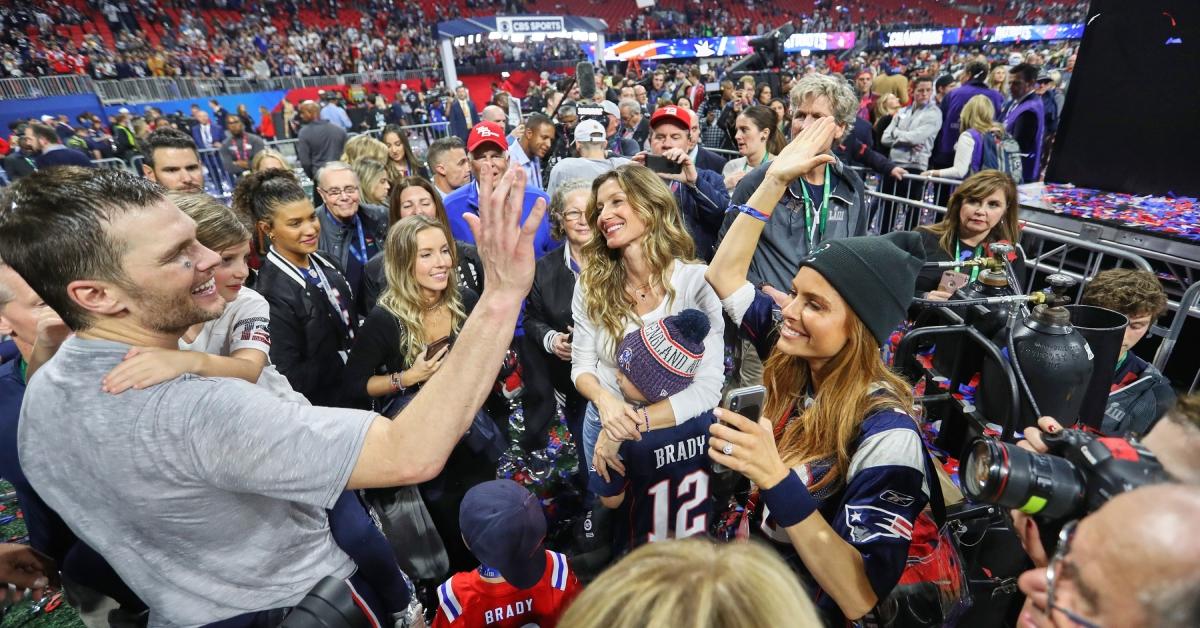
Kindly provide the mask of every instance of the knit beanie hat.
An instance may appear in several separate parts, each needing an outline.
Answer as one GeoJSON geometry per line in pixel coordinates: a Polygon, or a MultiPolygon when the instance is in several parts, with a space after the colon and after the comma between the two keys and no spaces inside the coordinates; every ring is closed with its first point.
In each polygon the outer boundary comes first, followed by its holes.
{"type": "Polygon", "coordinates": [[[619,369],[631,383],[641,392],[648,402],[653,403],[686,389],[693,380],[704,353],[704,340],[710,329],[708,318],[703,312],[695,309],[686,309],[675,315],[662,318],[626,335],[617,349],[617,364],[619,369]]]}
{"type": "Polygon", "coordinates": [[[826,241],[800,262],[800,267],[811,267],[822,275],[838,292],[881,345],[904,318],[914,296],[916,279],[926,258],[920,235],[914,232],[892,232],[884,236],[867,236],[826,241]]]}

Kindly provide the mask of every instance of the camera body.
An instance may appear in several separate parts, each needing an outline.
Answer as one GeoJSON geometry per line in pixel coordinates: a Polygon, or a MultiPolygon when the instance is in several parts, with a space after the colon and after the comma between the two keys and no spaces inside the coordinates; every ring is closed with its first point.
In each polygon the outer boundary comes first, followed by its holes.
{"type": "Polygon", "coordinates": [[[607,118],[604,109],[598,105],[593,105],[577,104],[576,109],[578,117],[578,121],[593,120],[598,122],[603,126],[607,127],[607,118]]]}
{"type": "Polygon", "coordinates": [[[1164,482],[1169,479],[1156,457],[1136,440],[1098,436],[1075,429],[1042,435],[1049,452],[1041,455],[991,438],[976,441],[960,471],[963,488],[972,499],[1019,510],[1049,524],[1061,524],[1087,515],[1118,494],[1149,484],[1164,482]]]}

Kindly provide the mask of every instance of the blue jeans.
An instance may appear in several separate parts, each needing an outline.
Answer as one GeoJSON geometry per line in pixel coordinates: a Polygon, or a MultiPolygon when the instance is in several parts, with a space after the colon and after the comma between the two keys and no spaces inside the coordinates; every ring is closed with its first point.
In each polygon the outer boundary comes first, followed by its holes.
{"type": "Polygon", "coordinates": [[[587,405],[583,420],[582,433],[582,440],[584,456],[587,466],[586,472],[590,472],[595,448],[602,426],[597,408],[590,401],[587,405]]]}

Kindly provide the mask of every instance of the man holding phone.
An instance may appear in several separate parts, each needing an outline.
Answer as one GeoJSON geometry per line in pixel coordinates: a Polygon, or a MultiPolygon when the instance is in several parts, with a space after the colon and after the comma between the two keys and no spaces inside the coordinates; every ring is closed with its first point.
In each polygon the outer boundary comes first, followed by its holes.
{"type": "Polygon", "coordinates": [[[687,230],[695,242],[697,255],[707,262],[714,255],[718,232],[724,219],[725,208],[730,204],[721,174],[707,170],[698,169],[689,155],[691,147],[691,131],[695,114],[687,109],[671,105],[660,108],[653,113],[650,119],[650,154],[643,152],[631,158],[636,162],[646,165],[667,182],[681,210],[687,230]]]}

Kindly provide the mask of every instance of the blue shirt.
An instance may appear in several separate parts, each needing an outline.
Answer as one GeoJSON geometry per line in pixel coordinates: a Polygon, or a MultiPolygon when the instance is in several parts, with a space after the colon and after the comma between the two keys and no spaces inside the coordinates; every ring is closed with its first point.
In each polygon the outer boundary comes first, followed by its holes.
{"type": "MultiPolygon", "coordinates": [[[[475,245],[474,236],[462,215],[469,213],[478,214],[479,206],[478,183],[472,183],[456,190],[445,196],[444,201],[452,233],[455,239],[470,244],[475,245]]],[[[522,221],[528,217],[539,198],[544,199],[548,207],[538,227],[534,242],[535,254],[538,258],[559,245],[550,235],[548,215],[549,196],[543,191],[527,184],[525,192],[522,214],[522,221]]]]}
{"type": "Polygon", "coordinates": [[[338,125],[347,130],[351,128],[352,124],[346,112],[341,108],[336,105],[328,104],[321,109],[320,118],[338,125]]]}
{"type": "Polygon", "coordinates": [[[706,534],[713,515],[714,506],[710,488],[711,462],[708,453],[708,429],[717,420],[710,410],[673,428],[649,431],[640,441],[624,441],[619,449],[626,471],[625,477],[611,470],[609,482],[604,482],[593,469],[589,474],[589,490],[604,498],[625,493],[624,507],[628,508],[630,525],[628,547],[632,549],[644,543],[706,534]]]}

